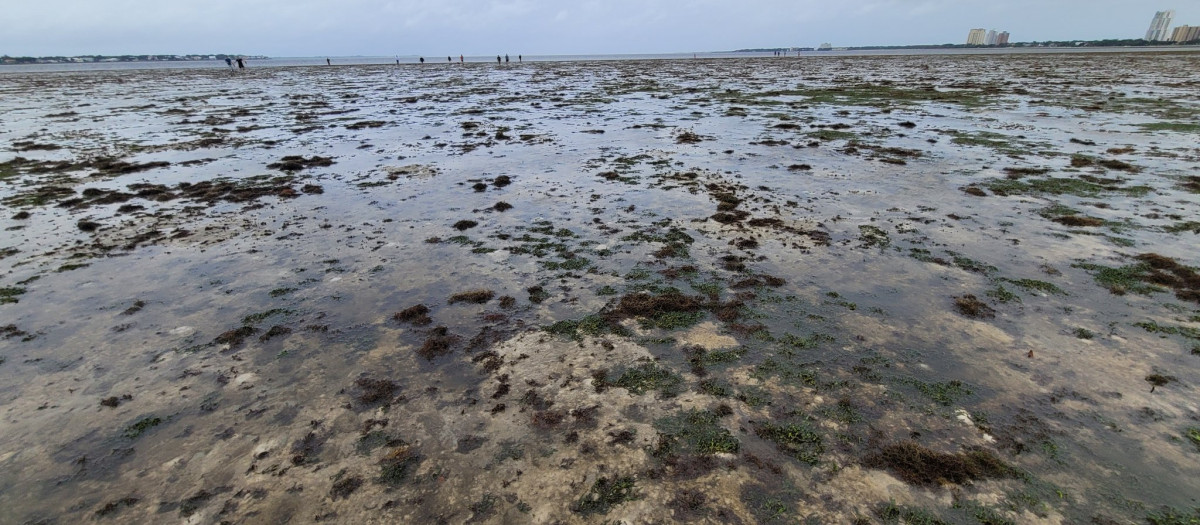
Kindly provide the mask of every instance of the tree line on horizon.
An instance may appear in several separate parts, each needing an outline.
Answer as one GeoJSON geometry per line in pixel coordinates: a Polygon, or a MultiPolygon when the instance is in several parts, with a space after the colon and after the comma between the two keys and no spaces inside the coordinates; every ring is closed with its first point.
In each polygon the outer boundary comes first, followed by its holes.
{"type": "MultiPolygon", "coordinates": [[[[837,49],[856,50],[913,49],[959,49],[1019,48],[1034,47],[1137,47],[1160,46],[1189,46],[1200,45],[1200,40],[1178,43],[1171,41],[1151,41],[1140,39],[1126,39],[1078,40],[1017,42],[1001,45],[959,44],[928,44],[881,46],[851,46],[841,47],[837,49]]],[[[811,47],[778,47],[768,48],[739,49],[734,52],[766,52],[796,50],[805,51],[816,51],[811,47]]]]}
{"type": "Polygon", "coordinates": [[[103,62],[170,61],[216,60],[235,59],[239,57],[251,59],[265,59],[265,56],[253,56],[241,54],[231,54],[216,53],[212,54],[157,54],[135,55],[88,55],[66,56],[20,56],[16,57],[5,54],[0,56],[0,64],[25,64],[48,63],[84,62],[103,62]]]}

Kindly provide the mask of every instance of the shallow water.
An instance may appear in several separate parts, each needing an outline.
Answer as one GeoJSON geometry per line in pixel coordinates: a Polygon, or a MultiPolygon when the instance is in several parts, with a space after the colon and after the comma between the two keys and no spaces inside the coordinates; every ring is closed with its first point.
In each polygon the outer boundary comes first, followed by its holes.
{"type": "Polygon", "coordinates": [[[390,67],[296,68],[9,74],[0,88],[0,182],[4,339],[0,341],[0,506],[11,523],[69,523],[83,519],[244,523],[369,522],[877,522],[931,518],[958,523],[1130,522],[1200,507],[1200,411],[1193,393],[1200,376],[1200,310],[1188,280],[1196,265],[1199,85],[1196,54],[869,57],[390,67]],[[415,304],[428,307],[429,325],[392,317],[415,304]],[[943,454],[887,461],[912,443],[943,454]],[[471,289],[492,291],[481,305],[452,298],[471,289]],[[963,460],[986,453],[1005,467],[991,470],[963,460]],[[269,168],[288,156],[303,156],[301,164],[269,168]]]}

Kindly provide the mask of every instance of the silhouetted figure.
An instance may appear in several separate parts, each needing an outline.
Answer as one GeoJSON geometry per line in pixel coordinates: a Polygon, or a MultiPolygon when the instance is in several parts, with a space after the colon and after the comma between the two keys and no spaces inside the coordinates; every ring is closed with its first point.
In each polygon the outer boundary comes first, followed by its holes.
{"type": "Polygon", "coordinates": [[[448,63],[452,63],[452,59],[449,55],[447,58],[448,59],[448,63]]]}
{"type": "Polygon", "coordinates": [[[225,61],[227,65],[232,71],[233,68],[232,61],[233,60],[226,56],[225,61]]]}
{"type": "Polygon", "coordinates": [[[327,65],[331,65],[331,61],[328,57],[326,60],[327,61],[327,65]]]}
{"type": "Polygon", "coordinates": [[[239,69],[243,69],[245,68],[244,59],[240,57],[236,59],[236,61],[239,69]]]}
{"type": "Polygon", "coordinates": [[[505,63],[509,63],[510,61],[509,55],[506,54],[504,58],[505,58],[505,63]]]}
{"type": "Polygon", "coordinates": [[[519,62],[523,62],[522,54],[518,56],[519,62]]]}
{"type": "Polygon", "coordinates": [[[420,57],[419,61],[422,65],[423,64],[425,63],[425,59],[422,57],[420,57]]]}
{"type": "Polygon", "coordinates": [[[497,56],[497,63],[500,64],[501,64],[501,58],[498,54],[497,56]]]}
{"type": "Polygon", "coordinates": [[[463,63],[463,57],[462,55],[458,55],[458,63],[461,64],[463,63]]]}

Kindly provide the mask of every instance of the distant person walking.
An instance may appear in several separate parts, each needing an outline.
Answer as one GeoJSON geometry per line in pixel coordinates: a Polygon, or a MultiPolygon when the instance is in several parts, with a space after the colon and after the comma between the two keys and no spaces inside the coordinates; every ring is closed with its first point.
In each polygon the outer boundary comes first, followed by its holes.
{"type": "Polygon", "coordinates": [[[500,64],[501,64],[501,58],[498,54],[497,56],[497,63],[500,64]]]}
{"type": "Polygon", "coordinates": [[[420,63],[423,64],[425,63],[425,59],[422,57],[420,57],[419,60],[420,63]]]}
{"type": "Polygon", "coordinates": [[[519,63],[524,61],[523,60],[522,55],[518,55],[519,63]]]}
{"type": "Polygon", "coordinates": [[[327,65],[331,65],[331,60],[328,58],[326,59],[327,65]]]}
{"type": "Polygon", "coordinates": [[[465,63],[464,56],[460,54],[460,64],[465,63]]]}
{"type": "Polygon", "coordinates": [[[504,57],[505,59],[505,63],[509,63],[510,61],[509,55],[506,54],[504,57]]]}
{"type": "Polygon", "coordinates": [[[244,59],[241,57],[237,57],[236,61],[238,65],[238,69],[244,69],[245,67],[244,59]]]}
{"type": "Polygon", "coordinates": [[[231,70],[233,69],[232,60],[231,58],[227,57],[224,60],[227,65],[231,70]]]}

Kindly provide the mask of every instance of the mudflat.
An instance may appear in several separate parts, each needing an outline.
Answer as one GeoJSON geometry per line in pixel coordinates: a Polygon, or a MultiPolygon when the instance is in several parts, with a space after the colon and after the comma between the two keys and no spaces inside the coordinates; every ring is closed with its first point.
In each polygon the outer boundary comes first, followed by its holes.
{"type": "Polygon", "coordinates": [[[5,523],[373,523],[1187,523],[1200,518],[1200,250],[1200,53],[841,57],[270,68],[3,74],[0,85],[0,506],[5,523]]]}

